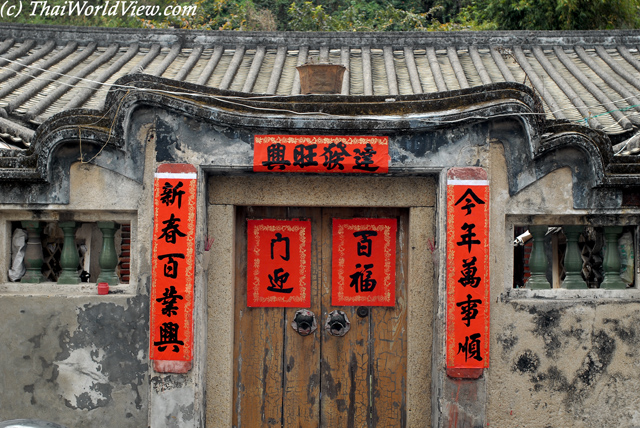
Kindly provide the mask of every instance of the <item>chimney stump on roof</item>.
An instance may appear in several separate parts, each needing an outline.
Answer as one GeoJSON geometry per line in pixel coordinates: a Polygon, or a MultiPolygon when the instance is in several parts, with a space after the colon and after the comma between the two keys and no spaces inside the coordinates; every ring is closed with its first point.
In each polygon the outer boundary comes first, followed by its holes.
{"type": "Polygon", "coordinates": [[[343,65],[337,64],[306,64],[296,67],[300,76],[301,94],[337,94],[341,93],[344,75],[346,69],[343,65]]]}

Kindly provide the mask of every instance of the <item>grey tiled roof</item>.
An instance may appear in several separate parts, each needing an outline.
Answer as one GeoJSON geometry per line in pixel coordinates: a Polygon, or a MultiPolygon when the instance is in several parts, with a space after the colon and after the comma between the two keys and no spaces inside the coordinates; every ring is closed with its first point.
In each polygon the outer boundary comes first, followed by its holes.
{"type": "MultiPolygon", "coordinates": [[[[347,95],[395,95],[441,92],[512,80],[530,86],[541,96],[547,118],[575,121],[623,139],[632,137],[640,126],[640,31],[578,32],[344,33],[277,33],[147,30],[24,26],[0,24],[0,136],[6,142],[18,145],[28,142],[37,126],[56,113],[75,108],[101,109],[110,86],[120,77],[134,73],[145,73],[170,79],[247,93],[262,94],[295,95],[300,93],[300,83],[295,67],[308,61],[340,63],[348,67],[341,93],[347,95]]],[[[625,153],[634,147],[626,146],[625,153]]]]}

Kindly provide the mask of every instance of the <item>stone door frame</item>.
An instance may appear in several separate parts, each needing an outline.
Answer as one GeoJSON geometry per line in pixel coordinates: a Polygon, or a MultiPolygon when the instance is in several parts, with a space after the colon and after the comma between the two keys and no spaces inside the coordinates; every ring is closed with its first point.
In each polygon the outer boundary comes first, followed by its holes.
{"type": "Polygon", "coordinates": [[[306,206],[323,206],[404,207],[409,208],[409,251],[407,335],[408,339],[407,372],[407,426],[431,426],[431,395],[433,331],[437,330],[433,313],[439,294],[434,262],[437,255],[435,248],[437,224],[436,209],[437,177],[429,176],[392,177],[271,175],[235,176],[210,175],[207,179],[206,197],[207,234],[216,240],[210,256],[207,279],[205,317],[201,319],[207,331],[195,337],[206,336],[206,348],[199,354],[204,360],[201,364],[205,371],[206,387],[206,426],[231,426],[233,410],[233,321],[234,317],[233,280],[235,217],[235,205],[306,206]]]}

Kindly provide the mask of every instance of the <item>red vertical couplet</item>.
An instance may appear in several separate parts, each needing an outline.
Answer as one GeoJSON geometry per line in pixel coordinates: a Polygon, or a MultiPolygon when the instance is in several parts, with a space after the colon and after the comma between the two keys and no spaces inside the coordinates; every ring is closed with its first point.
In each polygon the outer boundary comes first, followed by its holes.
{"type": "Polygon", "coordinates": [[[356,219],[333,219],[332,250],[332,306],[395,306],[396,233],[397,227],[397,219],[375,219],[360,218],[356,219]]]}
{"type": "Polygon", "coordinates": [[[152,269],[150,355],[152,360],[190,361],[192,357],[192,325],[196,218],[197,172],[194,166],[186,164],[165,164],[159,166],[155,175],[154,188],[154,223],[152,247],[152,269]]]}
{"type": "Polygon", "coordinates": [[[311,222],[307,220],[248,220],[247,307],[295,307],[306,308],[310,307],[311,234],[311,222]]]}
{"type": "Polygon", "coordinates": [[[489,260],[489,188],[486,171],[482,168],[471,167],[449,169],[447,177],[447,368],[449,373],[457,373],[456,377],[477,377],[464,369],[482,369],[489,367],[489,336],[490,318],[489,307],[490,301],[489,260]]]}

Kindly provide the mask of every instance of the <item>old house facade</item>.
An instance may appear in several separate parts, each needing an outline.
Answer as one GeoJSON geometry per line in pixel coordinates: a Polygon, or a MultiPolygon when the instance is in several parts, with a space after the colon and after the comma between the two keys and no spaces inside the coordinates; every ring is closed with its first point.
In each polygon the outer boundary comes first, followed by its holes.
{"type": "MultiPolygon", "coordinates": [[[[33,416],[69,426],[165,427],[348,426],[561,427],[640,426],[639,397],[640,294],[638,290],[640,31],[557,33],[543,32],[355,34],[191,32],[0,25],[0,247],[0,362],[0,420],[33,416]],[[337,219],[394,219],[393,298],[390,304],[333,304],[337,219]],[[251,250],[260,247],[249,235],[254,220],[309,222],[308,267],[308,303],[283,307],[254,307],[248,304],[251,250]],[[488,198],[475,198],[475,206],[487,205],[483,241],[487,248],[481,298],[486,317],[483,353],[474,353],[471,343],[450,343],[457,304],[449,297],[460,273],[451,243],[456,203],[449,201],[455,186],[487,186],[488,198]],[[335,144],[358,138],[383,142],[375,150],[387,150],[382,172],[255,171],[266,159],[255,154],[263,136],[316,144],[335,144]],[[168,260],[156,244],[170,223],[158,215],[160,189],[176,177],[184,180],[184,204],[195,223],[183,232],[192,247],[168,260]],[[304,95],[295,67],[310,62],[343,64],[347,69],[338,95],[304,95]],[[154,321],[169,298],[189,315],[180,326],[190,353],[171,359],[159,349],[169,336],[154,321]],[[163,296],[158,275],[174,272],[183,260],[190,273],[179,300],[169,287],[163,296]],[[303,306],[316,315],[317,330],[306,336],[290,326],[303,306]],[[323,327],[337,309],[347,316],[351,329],[342,336],[323,327]],[[458,366],[449,359],[462,354],[473,364],[458,366]],[[109,282],[109,294],[98,295],[96,283],[109,282]],[[22,247],[26,273],[14,259],[22,247]]],[[[467,270],[464,294],[476,284],[467,270]]]]}

